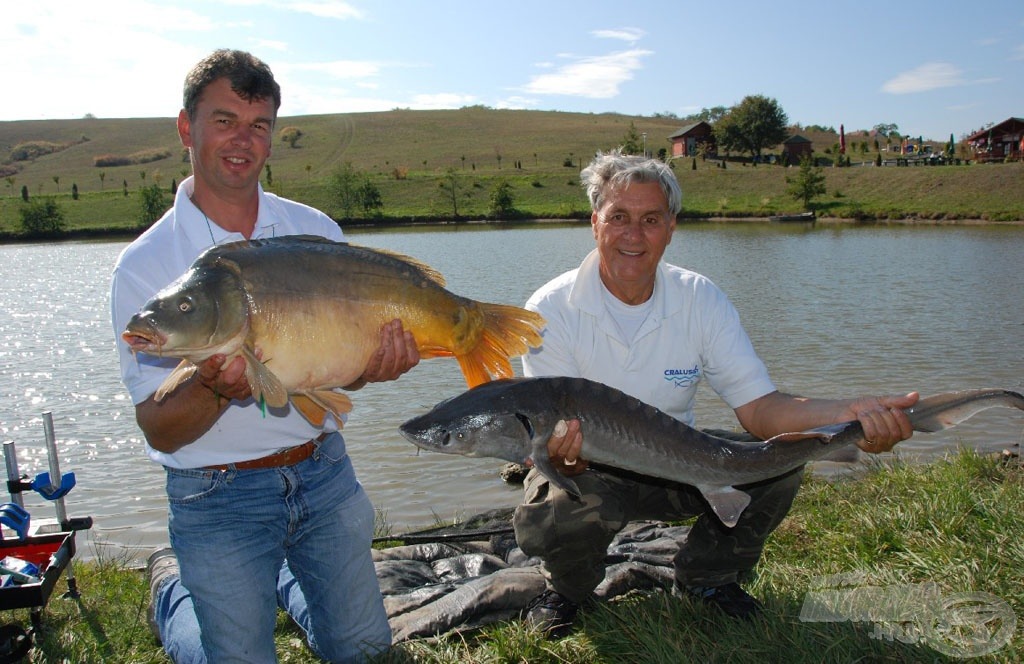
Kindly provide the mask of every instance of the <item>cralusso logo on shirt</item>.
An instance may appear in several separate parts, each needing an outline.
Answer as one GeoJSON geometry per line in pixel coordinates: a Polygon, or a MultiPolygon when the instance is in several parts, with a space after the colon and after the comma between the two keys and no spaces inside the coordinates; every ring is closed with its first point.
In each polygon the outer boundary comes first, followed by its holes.
{"type": "Polygon", "coordinates": [[[664,379],[673,382],[676,387],[686,387],[695,383],[700,379],[700,370],[697,364],[691,368],[673,369],[668,369],[664,370],[664,379]]]}

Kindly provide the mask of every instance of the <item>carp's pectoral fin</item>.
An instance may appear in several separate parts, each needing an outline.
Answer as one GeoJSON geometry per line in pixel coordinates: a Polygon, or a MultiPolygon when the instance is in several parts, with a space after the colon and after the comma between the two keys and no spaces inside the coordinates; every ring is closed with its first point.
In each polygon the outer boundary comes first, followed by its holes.
{"type": "Polygon", "coordinates": [[[251,388],[253,398],[258,402],[262,401],[268,406],[275,408],[284,407],[288,402],[288,393],[284,385],[273,372],[269,370],[249,347],[245,346],[241,351],[246,363],[246,376],[251,388]]]}
{"type": "Polygon", "coordinates": [[[734,527],[743,512],[751,500],[750,496],[744,492],[729,486],[719,487],[697,486],[700,491],[722,523],[730,528],[734,527]]]}
{"type": "Polygon", "coordinates": [[[546,444],[540,453],[532,455],[533,464],[540,474],[544,477],[552,484],[569,494],[574,500],[579,501],[582,495],[576,483],[571,479],[566,477],[560,473],[551,465],[550,460],[547,454],[546,444]]]}
{"type": "Polygon", "coordinates": [[[198,367],[188,360],[183,359],[168,376],[159,387],[155,393],[154,400],[158,402],[192,376],[196,371],[198,367]]]}
{"type": "Polygon", "coordinates": [[[292,402],[296,409],[308,420],[316,426],[322,426],[327,413],[331,413],[339,427],[343,427],[342,413],[350,412],[353,407],[352,402],[346,395],[329,390],[320,390],[316,391],[304,391],[292,395],[292,402]]]}

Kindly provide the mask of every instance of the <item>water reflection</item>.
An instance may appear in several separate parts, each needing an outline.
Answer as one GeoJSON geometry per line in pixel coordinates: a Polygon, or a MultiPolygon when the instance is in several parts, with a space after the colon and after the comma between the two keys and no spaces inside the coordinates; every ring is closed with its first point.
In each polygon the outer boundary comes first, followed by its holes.
{"type": "MultiPolygon", "coordinates": [[[[919,389],[924,393],[984,387],[1022,388],[1020,342],[1024,327],[1024,295],[1019,268],[1024,250],[1024,230],[998,227],[795,227],[761,224],[686,224],[679,226],[666,258],[706,274],[730,294],[777,384],[785,390],[822,397],[919,389]]],[[[86,558],[101,550],[141,552],[166,540],[163,473],[146,458],[128,398],[120,385],[108,316],[109,273],[124,242],[0,246],[0,435],[16,442],[22,471],[32,476],[47,469],[40,414],[52,411],[63,470],[76,472],[79,486],[66,498],[71,515],[92,515],[97,522],[81,552],[86,558]]],[[[466,388],[456,362],[431,359],[396,383],[370,386],[352,395],[356,406],[346,430],[351,456],[371,497],[397,531],[517,502],[521,491],[496,480],[497,460],[419,454],[395,432],[399,422],[466,388]]],[[[351,241],[407,253],[442,271],[452,291],[478,299],[521,304],[534,290],[557,273],[575,267],[594,243],[588,224],[509,227],[475,226],[426,227],[396,231],[350,230],[351,241]]],[[[933,457],[962,443],[993,452],[1021,441],[1021,414],[990,410],[946,433],[919,436],[901,445],[901,455],[933,457]]],[[[734,427],[735,419],[712,393],[701,397],[697,420],[702,426],[734,427]]],[[[52,505],[26,495],[33,517],[53,516],[52,505]]]]}

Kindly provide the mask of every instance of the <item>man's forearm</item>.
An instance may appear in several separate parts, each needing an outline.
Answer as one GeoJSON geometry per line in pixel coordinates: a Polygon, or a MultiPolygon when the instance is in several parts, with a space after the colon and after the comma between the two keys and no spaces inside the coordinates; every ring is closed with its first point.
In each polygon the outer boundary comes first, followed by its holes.
{"type": "Polygon", "coordinates": [[[196,440],[211,428],[230,403],[230,399],[215,393],[194,376],[158,402],[152,397],[136,406],[136,418],[151,447],[161,452],[172,453],[196,440]]]}

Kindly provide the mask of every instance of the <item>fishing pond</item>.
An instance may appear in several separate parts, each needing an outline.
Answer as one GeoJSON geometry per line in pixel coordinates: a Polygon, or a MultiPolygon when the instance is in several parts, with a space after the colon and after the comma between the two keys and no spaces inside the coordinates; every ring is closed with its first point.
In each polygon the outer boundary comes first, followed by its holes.
{"type": "MultiPolygon", "coordinates": [[[[1024,274],[1024,227],[989,225],[921,226],[794,225],[743,223],[680,223],[665,259],[708,276],[730,295],[779,389],[810,396],[835,397],[920,390],[923,394],[988,387],[1024,389],[1024,274]]],[[[109,312],[109,275],[125,241],[0,245],[0,438],[16,444],[20,471],[31,477],[48,470],[42,413],[52,413],[62,472],[75,472],[78,484],[65,498],[70,516],[93,516],[95,527],[79,537],[79,557],[144,559],[151,548],[167,542],[164,472],[147,458],[128,395],[120,383],[109,312]]],[[[401,532],[517,504],[522,488],[501,482],[499,460],[420,453],[397,433],[398,424],[466,388],[455,360],[426,360],[399,380],[350,393],[355,406],[344,432],[357,473],[391,532],[401,532]]],[[[440,270],[454,293],[480,300],[521,305],[545,281],[576,266],[595,244],[589,224],[537,223],[508,225],[466,224],[347,231],[349,241],[408,254],[440,270]]],[[[1024,414],[993,408],[946,432],[919,435],[895,448],[899,457],[916,461],[939,458],[964,445],[992,454],[1022,442],[1024,414]]],[[[735,418],[709,389],[700,392],[696,421],[703,427],[735,428],[735,418]]],[[[28,492],[25,503],[34,518],[54,517],[53,505],[28,492]]],[[[825,464],[816,472],[837,472],[825,464]]]]}

